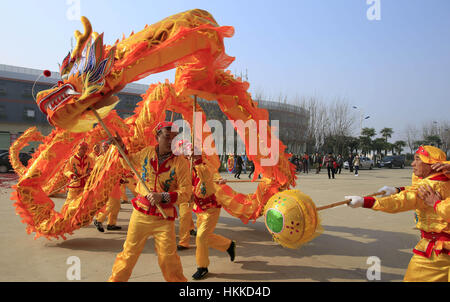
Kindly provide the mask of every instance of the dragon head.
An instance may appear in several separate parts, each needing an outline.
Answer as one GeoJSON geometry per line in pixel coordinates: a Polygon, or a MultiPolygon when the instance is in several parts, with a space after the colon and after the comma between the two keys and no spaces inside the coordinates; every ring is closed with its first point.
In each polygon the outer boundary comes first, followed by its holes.
{"type": "Polygon", "coordinates": [[[112,95],[113,91],[106,83],[105,77],[110,73],[114,62],[114,58],[116,46],[103,46],[103,34],[93,33],[91,25],[89,21],[86,17],[81,17],[84,28],[84,35],[77,30],[74,34],[78,42],[72,52],[67,55],[60,66],[61,81],[56,85],[50,89],[42,91],[37,94],[36,101],[39,108],[46,116],[50,124],[76,132],[91,130],[92,125],[95,121],[89,112],[89,108],[98,109],[103,115],[111,110],[117,102],[118,98],[112,95]]]}

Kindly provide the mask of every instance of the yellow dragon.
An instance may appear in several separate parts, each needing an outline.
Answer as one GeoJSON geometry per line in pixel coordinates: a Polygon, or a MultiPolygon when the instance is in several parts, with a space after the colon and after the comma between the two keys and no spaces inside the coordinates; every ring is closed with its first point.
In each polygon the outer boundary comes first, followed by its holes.
{"type": "MultiPolygon", "coordinates": [[[[27,225],[27,232],[48,238],[63,238],[77,229],[90,224],[96,213],[104,207],[108,197],[124,168],[120,164],[118,153],[112,148],[102,161],[97,163],[87,182],[82,194],[59,212],[54,209],[54,203],[47,195],[61,180],[59,175],[74,146],[83,140],[92,145],[108,136],[98,124],[93,114],[93,109],[97,111],[107,126],[122,137],[128,149],[136,151],[147,145],[156,143],[151,131],[165,116],[165,110],[181,113],[184,119],[192,125],[193,98],[194,94],[208,101],[216,100],[229,120],[256,121],[258,140],[265,139],[272,144],[279,145],[279,159],[277,165],[261,168],[261,160],[269,157],[259,150],[257,154],[248,156],[255,164],[254,180],[261,173],[263,178],[254,194],[242,194],[233,190],[227,185],[217,185],[217,199],[229,213],[246,223],[261,216],[264,207],[271,196],[296,184],[295,168],[288,160],[290,155],[285,153],[285,145],[268,129],[260,129],[258,121],[269,119],[267,110],[259,108],[247,91],[249,84],[233,76],[226,69],[235,59],[225,54],[223,39],[234,35],[234,28],[229,26],[219,26],[211,14],[204,10],[194,9],[174,15],[134,33],[111,46],[103,44],[103,34],[94,33],[88,18],[81,17],[85,33],[75,32],[77,43],[74,49],[65,58],[60,66],[61,79],[55,87],[38,93],[36,99],[37,105],[55,129],[48,137],[42,137],[32,128],[11,147],[13,165],[20,177],[13,189],[12,197],[16,211],[27,225]],[[164,83],[152,84],[135,110],[134,115],[123,121],[113,109],[119,100],[115,95],[128,84],[150,75],[175,68],[176,72],[174,83],[164,83]],[[33,139],[43,141],[26,168],[17,163],[17,156],[24,143],[33,139]]],[[[217,171],[221,163],[217,154],[208,156],[208,165],[217,171]]],[[[244,141],[248,152],[249,135],[248,130],[237,132],[244,141]]],[[[202,113],[202,126],[207,119],[204,113],[198,105],[195,110],[202,113]]],[[[210,129],[204,129],[204,140],[211,134],[210,129]]]]}

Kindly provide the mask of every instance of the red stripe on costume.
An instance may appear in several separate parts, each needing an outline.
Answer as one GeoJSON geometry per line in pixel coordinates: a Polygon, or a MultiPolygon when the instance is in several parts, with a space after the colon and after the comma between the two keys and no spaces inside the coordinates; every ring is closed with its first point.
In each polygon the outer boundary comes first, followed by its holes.
{"type": "Polygon", "coordinates": [[[436,211],[436,207],[437,207],[440,202],[441,204],[441,200],[439,200],[435,202],[434,206],[434,210],[436,211]]]}
{"type": "Polygon", "coordinates": [[[430,179],[430,180],[437,181],[446,181],[450,180],[447,176],[443,174],[440,174],[435,176],[431,178],[430,179]]]}
{"type": "Polygon", "coordinates": [[[366,208],[372,208],[376,200],[376,199],[370,196],[366,197],[364,197],[364,203],[363,207],[366,208]]]}
{"type": "MultiPolygon", "coordinates": [[[[150,204],[150,200],[149,202],[144,196],[138,195],[137,197],[131,200],[133,207],[138,211],[147,215],[156,216],[162,217],[162,214],[158,211],[157,213],[157,207],[150,204]],[[140,206],[139,203],[148,208],[149,209],[145,209],[140,206]]],[[[174,211],[174,216],[171,216],[166,219],[173,221],[171,220],[173,220],[178,217],[177,212],[172,204],[160,204],[160,205],[163,209],[167,209],[172,208],[174,211]]]]}

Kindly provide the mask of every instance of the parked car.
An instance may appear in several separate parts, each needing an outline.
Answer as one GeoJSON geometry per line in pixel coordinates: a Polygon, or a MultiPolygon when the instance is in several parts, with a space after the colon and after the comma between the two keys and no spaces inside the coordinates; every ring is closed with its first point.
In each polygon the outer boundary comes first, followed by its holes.
{"type": "MultiPolygon", "coordinates": [[[[4,152],[0,154],[0,173],[5,173],[13,169],[12,168],[9,158],[9,152],[4,152]]],[[[21,162],[24,166],[27,166],[29,159],[31,159],[31,155],[30,155],[27,153],[20,153],[19,156],[19,158],[21,162]]]]}
{"type": "MultiPolygon", "coordinates": [[[[372,170],[374,166],[374,161],[367,157],[360,157],[360,164],[359,169],[368,169],[372,170]]],[[[348,161],[345,161],[344,164],[344,169],[349,169],[349,166],[348,161]]]]}
{"type": "Polygon", "coordinates": [[[390,168],[397,167],[404,168],[405,166],[405,157],[403,156],[387,156],[383,158],[380,163],[380,167],[386,167],[390,168]]]}

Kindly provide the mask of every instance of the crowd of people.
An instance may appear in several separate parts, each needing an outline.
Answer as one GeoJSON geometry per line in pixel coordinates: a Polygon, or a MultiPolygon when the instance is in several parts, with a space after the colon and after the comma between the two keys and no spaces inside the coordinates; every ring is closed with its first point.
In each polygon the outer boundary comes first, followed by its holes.
{"type": "Polygon", "coordinates": [[[327,153],[321,153],[317,152],[311,155],[306,152],[302,155],[298,155],[294,154],[290,159],[291,163],[293,163],[296,167],[296,173],[301,173],[302,172],[308,174],[310,170],[315,170],[315,174],[320,174],[322,169],[326,170],[328,175],[329,179],[335,179],[335,175],[341,174],[342,170],[344,167],[344,162],[348,163],[349,173],[355,173],[355,177],[359,175],[360,161],[360,156],[357,154],[349,153],[347,157],[345,158],[340,154],[335,155],[335,154],[331,152],[327,153]]]}

